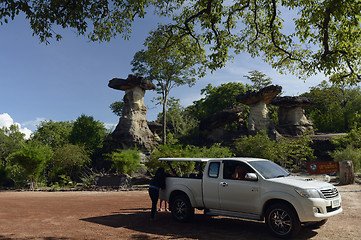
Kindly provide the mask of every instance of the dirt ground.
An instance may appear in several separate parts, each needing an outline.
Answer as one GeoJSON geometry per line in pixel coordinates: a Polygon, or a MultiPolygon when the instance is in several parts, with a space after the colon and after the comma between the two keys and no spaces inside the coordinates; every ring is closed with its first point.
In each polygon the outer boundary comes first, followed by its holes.
{"type": "MultiPolygon", "coordinates": [[[[203,239],[272,239],[263,223],[223,217],[211,217],[203,215],[199,210],[192,222],[183,224],[175,222],[169,213],[163,212],[158,213],[155,221],[149,221],[150,201],[146,191],[107,192],[6,192],[0,192],[0,240],[10,239],[29,240],[35,239],[54,240],[77,239],[203,239]]],[[[343,213],[333,217],[320,229],[312,230],[303,228],[296,239],[361,239],[361,184],[343,186],[337,186],[343,200],[343,213]]]]}

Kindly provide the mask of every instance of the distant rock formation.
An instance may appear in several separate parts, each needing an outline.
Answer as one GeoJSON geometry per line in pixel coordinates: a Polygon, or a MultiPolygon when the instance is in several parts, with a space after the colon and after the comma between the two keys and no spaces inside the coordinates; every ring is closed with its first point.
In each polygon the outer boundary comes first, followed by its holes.
{"type": "Polygon", "coordinates": [[[248,130],[251,135],[261,130],[264,130],[270,134],[271,131],[273,131],[271,124],[270,126],[270,121],[268,113],[268,110],[266,105],[270,103],[273,99],[275,97],[282,91],[282,87],[277,85],[270,85],[258,91],[248,91],[237,96],[237,101],[250,106],[250,111],[248,119],[248,130]]]}
{"type": "Polygon", "coordinates": [[[139,149],[145,152],[151,152],[152,146],[156,144],[155,137],[148,127],[148,123],[146,117],[147,108],[144,103],[144,99],[145,91],[155,89],[155,85],[151,82],[142,77],[138,77],[133,75],[128,75],[128,79],[123,79],[115,78],[109,81],[108,87],[125,91],[124,102],[122,113],[122,115],[116,128],[112,134],[112,142],[115,148],[126,149],[137,147],[139,149]]]}
{"type": "Polygon", "coordinates": [[[232,107],[234,108],[222,110],[215,113],[200,121],[200,130],[202,131],[206,130],[207,133],[204,137],[203,141],[206,141],[208,145],[213,143],[217,143],[221,142],[225,145],[232,145],[233,142],[242,135],[247,135],[247,130],[244,126],[244,121],[241,117],[243,109],[243,107],[232,107]],[[225,124],[236,122],[238,123],[238,129],[232,130],[232,131],[224,129],[225,124]]]}
{"type": "Polygon", "coordinates": [[[221,127],[229,123],[236,121],[240,122],[242,119],[241,117],[243,109],[242,107],[234,107],[234,108],[222,110],[215,113],[200,121],[200,130],[210,130],[221,127]]]}
{"type": "Polygon", "coordinates": [[[285,135],[299,136],[303,135],[307,132],[313,134],[314,132],[313,125],[311,121],[304,115],[304,111],[303,107],[315,105],[316,104],[313,99],[306,97],[296,96],[298,97],[286,96],[284,97],[276,97],[271,103],[271,104],[279,107],[279,112],[278,116],[279,122],[276,128],[279,133],[285,135]]]}

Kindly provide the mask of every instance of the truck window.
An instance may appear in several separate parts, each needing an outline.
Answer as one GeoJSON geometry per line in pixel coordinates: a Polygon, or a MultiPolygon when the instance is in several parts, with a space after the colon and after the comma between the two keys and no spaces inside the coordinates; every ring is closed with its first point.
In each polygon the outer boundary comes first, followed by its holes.
{"type": "Polygon", "coordinates": [[[219,174],[219,170],[220,164],[219,162],[214,162],[210,163],[209,167],[208,176],[212,178],[218,178],[219,174]]]}
{"type": "Polygon", "coordinates": [[[249,166],[244,163],[237,161],[224,161],[224,165],[223,176],[224,179],[242,180],[246,179],[245,178],[246,173],[252,173],[254,172],[249,166]]]}

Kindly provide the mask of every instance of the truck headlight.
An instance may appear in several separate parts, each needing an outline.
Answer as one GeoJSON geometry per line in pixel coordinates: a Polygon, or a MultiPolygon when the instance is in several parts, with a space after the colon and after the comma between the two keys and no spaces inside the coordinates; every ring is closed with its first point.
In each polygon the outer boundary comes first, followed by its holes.
{"type": "Polygon", "coordinates": [[[301,196],[307,198],[322,198],[322,197],[317,189],[300,189],[296,188],[295,191],[301,196]]]}

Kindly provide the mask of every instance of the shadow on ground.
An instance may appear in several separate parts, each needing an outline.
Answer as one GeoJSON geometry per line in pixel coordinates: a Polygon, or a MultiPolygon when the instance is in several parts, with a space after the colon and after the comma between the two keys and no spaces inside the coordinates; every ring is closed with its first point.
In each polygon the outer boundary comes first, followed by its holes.
{"type": "MultiPolygon", "coordinates": [[[[150,215],[150,209],[121,209],[120,211],[110,215],[87,218],[80,220],[113,228],[128,228],[139,233],[132,235],[132,239],[156,239],[150,234],[159,235],[173,239],[205,239],[209,240],[216,239],[225,239],[229,240],[236,239],[276,239],[271,236],[263,222],[251,221],[222,217],[212,217],[201,214],[196,214],[192,221],[188,223],[180,223],[175,221],[172,217],[170,213],[161,212],[156,215],[156,220],[152,221],[149,219],[150,215]]],[[[295,239],[308,239],[318,234],[317,232],[304,228],[303,227],[295,239]]]]}

